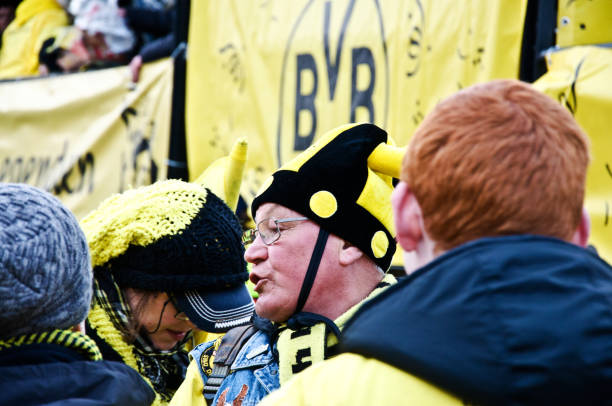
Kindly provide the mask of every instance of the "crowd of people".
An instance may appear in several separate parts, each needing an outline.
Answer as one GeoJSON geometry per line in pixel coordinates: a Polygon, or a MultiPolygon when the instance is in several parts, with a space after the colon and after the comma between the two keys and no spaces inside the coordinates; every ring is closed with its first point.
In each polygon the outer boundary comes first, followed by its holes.
{"type": "Polygon", "coordinates": [[[123,65],[129,65],[133,81],[138,81],[142,64],[170,55],[178,44],[175,36],[176,4],[171,0],[9,0],[0,2],[0,80],[72,72],[123,65]]]}
{"type": "Polygon", "coordinates": [[[463,89],[440,102],[421,124],[403,152],[399,179],[373,169],[373,151],[392,142],[388,133],[373,124],[346,124],[330,131],[294,159],[273,172],[249,207],[255,226],[244,233],[237,218],[221,198],[199,184],[167,179],[110,197],[78,224],[73,215],[51,194],[27,185],[0,184],[0,361],[0,404],[15,404],[222,405],[489,404],[612,404],[612,269],[589,244],[589,218],[584,206],[585,180],[590,158],[588,138],[565,108],[528,84],[515,80],[496,80],[463,89]],[[398,243],[403,250],[406,275],[395,279],[388,271],[398,243]],[[244,284],[248,277],[259,297],[254,302],[244,284]],[[217,335],[194,341],[198,329],[217,335]]]}

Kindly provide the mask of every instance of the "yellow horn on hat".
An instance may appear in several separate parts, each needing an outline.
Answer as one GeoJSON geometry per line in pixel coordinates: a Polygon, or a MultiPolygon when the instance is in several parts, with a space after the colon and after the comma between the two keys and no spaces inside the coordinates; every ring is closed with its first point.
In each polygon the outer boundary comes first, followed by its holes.
{"type": "Polygon", "coordinates": [[[401,168],[402,159],[406,151],[406,147],[397,147],[385,143],[381,143],[371,153],[368,158],[368,167],[377,172],[399,179],[401,168]]]}
{"type": "Polygon", "coordinates": [[[218,196],[234,211],[236,210],[240,189],[243,174],[247,156],[248,143],[245,138],[239,138],[234,144],[229,155],[216,160],[204,170],[204,172],[194,181],[209,188],[218,196]]]}

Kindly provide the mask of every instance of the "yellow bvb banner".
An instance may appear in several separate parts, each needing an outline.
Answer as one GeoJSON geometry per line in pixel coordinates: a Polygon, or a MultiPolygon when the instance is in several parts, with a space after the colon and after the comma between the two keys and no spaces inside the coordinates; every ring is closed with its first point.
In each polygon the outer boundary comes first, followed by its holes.
{"type": "Polygon", "coordinates": [[[612,49],[593,46],[580,46],[547,54],[548,72],[534,84],[537,88],[559,101],[571,112],[589,137],[591,142],[591,163],[587,176],[586,207],[591,217],[591,242],[597,249],[601,256],[609,262],[612,262],[612,138],[609,133],[612,123],[611,113],[612,104],[612,49]]]}
{"type": "Polygon", "coordinates": [[[363,121],[372,122],[386,129],[398,145],[405,145],[416,127],[439,100],[466,86],[496,78],[518,78],[522,35],[527,1],[479,0],[454,1],[449,0],[272,0],[261,2],[229,0],[227,1],[192,1],[187,72],[187,151],[190,176],[195,179],[214,159],[227,155],[236,138],[247,137],[249,152],[241,194],[250,203],[264,179],[274,170],[302,151],[327,130],[345,123],[363,121]]]}
{"type": "Polygon", "coordinates": [[[166,161],[168,156],[173,68],[173,60],[168,59],[144,66],[138,83],[134,86],[130,81],[127,67],[123,67],[45,78],[0,83],[0,182],[14,182],[27,183],[50,191],[57,196],[80,218],[96,207],[100,201],[112,194],[166,177],[166,161]]]}

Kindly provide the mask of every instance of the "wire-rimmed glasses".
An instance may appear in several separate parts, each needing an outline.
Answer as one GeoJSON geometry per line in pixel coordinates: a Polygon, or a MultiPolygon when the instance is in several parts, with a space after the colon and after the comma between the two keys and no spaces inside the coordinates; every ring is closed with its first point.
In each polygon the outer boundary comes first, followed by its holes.
{"type": "Polygon", "coordinates": [[[306,217],[292,217],[290,218],[285,218],[281,219],[269,218],[263,220],[256,224],[256,228],[247,230],[243,233],[242,242],[245,245],[251,244],[255,239],[258,233],[265,245],[270,245],[277,241],[280,238],[281,234],[280,224],[289,222],[310,220],[306,217]]]}
{"type": "Polygon", "coordinates": [[[173,295],[169,295],[169,297],[168,301],[170,301],[173,305],[177,311],[174,317],[179,320],[184,321],[190,321],[188,317],[184,312],[180,310],[173,295]]]}

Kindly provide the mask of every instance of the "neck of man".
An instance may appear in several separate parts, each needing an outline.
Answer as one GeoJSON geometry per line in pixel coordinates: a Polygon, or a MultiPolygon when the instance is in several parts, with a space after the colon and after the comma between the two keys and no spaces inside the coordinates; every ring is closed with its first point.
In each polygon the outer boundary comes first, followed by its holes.
{"type": "Polygon", "coordinates": [[[303,311],[319,314],[332,320],[336,319],[352,307],[366,298],[376,287],[383,278],[384,274],[378,270],[373,262],[363,258],[363,261],[358,261],[350,266],[340,268],[334,273],[335,277],[333,281],[328,281],[316,279],[313,287],[313,291],[317,292],[315,295],[311,294],[306,302],[303,311]]]}

